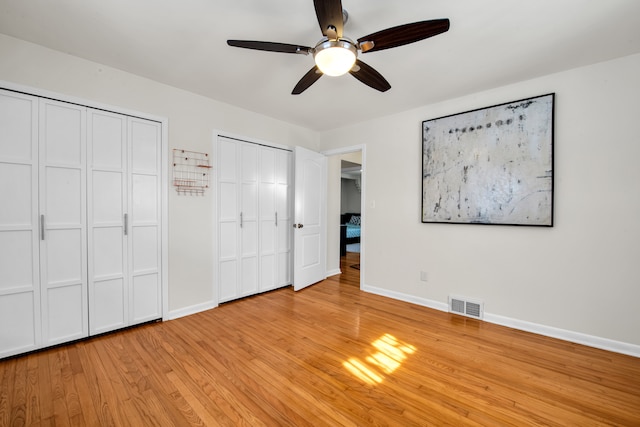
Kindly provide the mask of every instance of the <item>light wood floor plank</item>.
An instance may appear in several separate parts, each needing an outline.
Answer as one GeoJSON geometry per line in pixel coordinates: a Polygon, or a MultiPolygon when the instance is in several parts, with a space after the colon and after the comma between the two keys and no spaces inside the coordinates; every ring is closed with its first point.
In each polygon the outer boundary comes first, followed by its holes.
{"type": "Polygon", "coordinates": [[[358,254],[349,253],[340,263],[343,273],[296,293],[287,288],[228,303],[209,311],[168,322],[149,324],[22,356],[0,360],[0,425],[201,426],[534,426],[640,426],[640,359],[527,333],[361,292],[359,288],[358,254]]]}

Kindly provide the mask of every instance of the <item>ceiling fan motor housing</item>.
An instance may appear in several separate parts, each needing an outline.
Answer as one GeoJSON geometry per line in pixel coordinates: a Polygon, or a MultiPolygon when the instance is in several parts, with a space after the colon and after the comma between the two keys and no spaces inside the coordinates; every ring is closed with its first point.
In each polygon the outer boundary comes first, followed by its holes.
{"type": "Polygon", "coordinates": [[[319,41],[313,50],[314,59],[317,65],[324,74],[331,76],[337,76],[342,75],[349,71],[355,63],[357,56],[357,49],[354,43],[350,40],[346,38],[342,38],[335,40],[330,40],[325,37],[319,41]]]}

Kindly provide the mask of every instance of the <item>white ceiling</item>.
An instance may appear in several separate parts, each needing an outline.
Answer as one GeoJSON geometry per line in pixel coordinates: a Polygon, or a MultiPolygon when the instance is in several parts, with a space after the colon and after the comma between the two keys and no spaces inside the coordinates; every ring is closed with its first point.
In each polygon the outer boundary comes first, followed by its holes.
{"type": "Polygon", "coordinates": [[[406,23],[430,19],[449,18],[452,24],[449,32],[417,43],[384,51],[361,54],[360,59],[379,71],[393,86],[383,94],[364,85],[349,75],[338,77],[324,76],[300,96],[289,95],[295,84],[314,64],[311,56],[256,51],[229,47],[226,39],[260,40],[313,46],[322,37],[311,0],[0,0],[0,33],[25,40],[174,86],[249,110],[316,130],[325,130],[520,81],[555,72],[640,52],[640,0],[403,0],[341,0],[350,17],[344,31],[346,37],[355,39],[382,29],[406,23]]]}

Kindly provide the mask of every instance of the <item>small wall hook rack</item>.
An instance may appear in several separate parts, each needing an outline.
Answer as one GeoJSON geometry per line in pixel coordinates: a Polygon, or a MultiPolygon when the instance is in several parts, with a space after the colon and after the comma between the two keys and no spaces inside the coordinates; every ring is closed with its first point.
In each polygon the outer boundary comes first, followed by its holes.
{"type": "Polygon", "coordinates": [[[180,149],[173,149],[173,184],[178,193],[187,194],[204,194],[205,189],[209,188],[209,171],[212,167],[207,153],[203,153],[180,149]]]}

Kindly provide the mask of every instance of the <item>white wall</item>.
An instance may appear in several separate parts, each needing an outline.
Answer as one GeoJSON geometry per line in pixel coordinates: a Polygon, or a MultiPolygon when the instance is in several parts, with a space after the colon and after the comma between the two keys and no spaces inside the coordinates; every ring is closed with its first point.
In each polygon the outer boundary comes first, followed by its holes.
{"type": "Polygon", "coordinates": [[[640,96],[640,54],[523,82],[327,132],[321,134],[321,148],[325,151],[355,144],[366,144],[367,162],[365,263],[366,287],[373,291],[442,308],[451,294],[484,300],[486,316],[499,323],[525,325],[580,341],[583,333],[607,347],[627,349],[617,344],[630,344],[632,353],[640,353],[640,311],[636,308],[640,297],[640,181],[638,177],[640,96]],[[439,224],[421,224],[421,121],[550,92],[556,92],[555,127],[555,223],[554,228],[439,224]],[[428,273],[427,283],[419,281],[421,269],[428,273]]]}
{"type": "MultiPolygon", "coordinates": [[[[304,128],[298,127],[121,71],[2,35],[0,35],[0,80],[6,81],[168,118],[169,124],[169,149],[178,148],[211,153],[213,129],[287,146],[299,145],[312,149],[318,149],[316,133],[304,128]]],[[[180,196],[170,187],[169,196],[169,310],[176,314],[185,314],[196,308],[211,305],[213,301],[213,266],[212,211],[214,192],[208,190],[204,196],[180,196]]]]}

